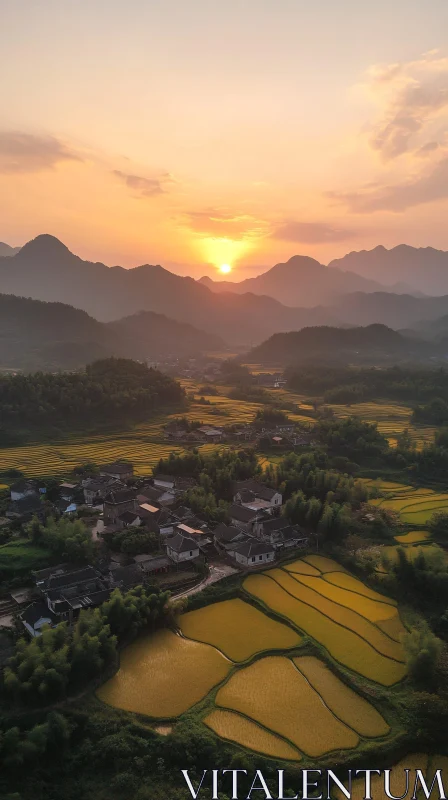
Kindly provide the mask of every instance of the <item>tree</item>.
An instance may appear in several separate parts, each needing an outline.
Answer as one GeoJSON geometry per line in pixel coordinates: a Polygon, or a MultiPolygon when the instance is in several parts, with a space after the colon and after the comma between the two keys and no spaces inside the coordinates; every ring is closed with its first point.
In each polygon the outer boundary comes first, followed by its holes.
{"type": "Polygon", "coordinates": [[[422,622],[418,628],[414,628],[403,636],[403,642],[408,672],[409,676],[416,686],[427,689],[435,687],[438,662],[443,650],[443,643],[432,632],[427,624],[422,622]]]}

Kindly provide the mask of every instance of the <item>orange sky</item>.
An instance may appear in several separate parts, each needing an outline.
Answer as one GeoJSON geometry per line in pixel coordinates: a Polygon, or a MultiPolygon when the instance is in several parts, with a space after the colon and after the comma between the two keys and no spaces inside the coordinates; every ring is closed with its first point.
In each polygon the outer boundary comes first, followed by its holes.
{"type": "Polygon", "coordinates": [[[19,246],[39,233],[53,233],[83,258],[131,267],[141,263],[159,263],[182,274],[217,276],[218,265],[230,263],[234,280],[245,278],[299,252],[326,262],[351,250],[406,243],[448,249],[448,136],[448,5],[447,1],[356,0],[228,0],[224,3],[207,0],[91,0],[74,4],[53,0],[0,2],[0,240],[19,246]]]}

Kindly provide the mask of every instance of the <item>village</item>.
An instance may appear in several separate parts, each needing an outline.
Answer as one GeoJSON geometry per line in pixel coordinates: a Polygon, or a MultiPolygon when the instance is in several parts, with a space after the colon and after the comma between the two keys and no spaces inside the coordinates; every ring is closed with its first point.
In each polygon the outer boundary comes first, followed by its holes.
{"type": "MultiPolygon", "coordinates": [[[[32,637],[40,636],[43,625],[53,626],[64,620],[73,625],[82,609],[94,608],[105,602],[116,587],[125,592],[138,585],[151,583],[177,597],[197,590],[234,572],[249,572],[274,563],[284,554],[308,547],[310,536],[282,516],[283,497],[281,493],[258,480],[234,481],[225,521],[214,526],[193,512],[186,501],[186,493],[197,485],[193,477],[156,474],[147,477],[135,476],[133,465],[127,461],[100,466],[97,474],[59,483],[57,501],[49,502],[39,480],[20,479],[10,486],[10,501],[4,519],[14,523],[18,529],[32,520],[44,521],[44,515],[52,514],[75,519],[79,514],[98,546],[98,560],[91,564],[60,563],[33,572],[33,587],[18,587],[0,601],[0,627],[8,629],[18,625],[32,637]],[[152,535],[149,551],[132,555],[116,551],[109,543],[122,532],[152,535]]],[[[196,433],[220,442],[225,436],[223,429],[201,426],[196,433]]],[[[270,432],[273,438],[294,437],[294,426],[285,425],[270,432]]],[[[167,428],[167,436],[174,436],[183,429],[181,423],[167,428]]],[[[249,426],[237,432],[253,436],[249,426]]]]}

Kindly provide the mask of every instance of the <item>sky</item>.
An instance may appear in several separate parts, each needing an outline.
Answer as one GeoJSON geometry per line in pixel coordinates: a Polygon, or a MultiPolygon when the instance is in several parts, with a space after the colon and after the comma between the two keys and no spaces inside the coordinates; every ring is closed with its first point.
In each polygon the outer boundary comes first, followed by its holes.
{"type": "Polygon", "coordinates": [[[0,0],[0,240],[17,247],[41,233],[53,234],[84,259],[128,267],[156,262],[178,273],[219,278],[221,266],[229,264],[233,281],[250,277],[296,254],[309,255],[325,263],[350,251],[402,244],[448,248],[448,0],[197,0],[0,0]]]}

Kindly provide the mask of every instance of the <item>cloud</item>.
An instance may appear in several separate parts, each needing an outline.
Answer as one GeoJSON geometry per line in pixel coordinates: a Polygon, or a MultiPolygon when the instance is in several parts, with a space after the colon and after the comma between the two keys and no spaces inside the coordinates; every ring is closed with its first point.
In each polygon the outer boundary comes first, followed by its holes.
{"type": "Polygon", "coordinates": [[[356,232],[352,230],[341,229],[325,223],[317,222],[299,222],[290,220],[285,222],[273,232],[272,237],[280,240],[308,244],[344,241],[353,237],[356,232]]]}
{"type": "Polygon", "coordinates": [[[436,119],[443,117],[443,125],[448,125],[448,58],[439,56],[438,51],[431,51],[418,59],[400,64],[372,67],[368,74],[367,87],[382,107],[381,119],[372,126],[370,140],[371,147],[379,152],[384,161],[390,160],[415,149],[416,141],[427,135],[427,130],[436,119]]]}
{"type": "Polygon", "coordinates": [[[448,198],[448,157],[444,157],[435,164],[434,163],[423,173],[403,182],[384,186],[371,190],[363,190],[355,192],[338,193],[332,192],[326,193],[328,197],[336,202],[344,204],[350,211],[357,213],[366,213],[378,211],[388,211],[401,212],[412,207],[448,198]]]}
{"type": "Polygon", "coordinates": [[[142,176],[131,174],[118,170],[113,170],[112,174],[118,178],[130,189],[138,196],[146,198],[151,198],[159,195],[165,193],[167,184],[172,183],[173,179],[169,173],[164,173],[160,176],[151,178],[147,178],[142,176]]]}
{"type": "Polygon", "coordinates": [[[438,142],[434,141],[430,141],[416,150],[414,155],[418,156],[425,157],[436,151],[440,146],[438,142]]]}
{"type": "Polygon", "coordinates": [[[211,208],[201,211],[194,211],[190,212],[186,215],[186,219],[189,229],[206,237],[227,238],[250,238],[265,235],[268,229],[267,223],[263,220],[255,217],[249,214],[241,213],[232,213],[225,210],[221,210],[211,208]]]}
{"type": "Polygon", "coordinates": [[[52,136],[41,136],[15,131],[0,131],[0,173],[27,173],[45,170],[54,169],[57,164],[64,161],[82,161],[80,156],[59,140],[52,136]]]}

